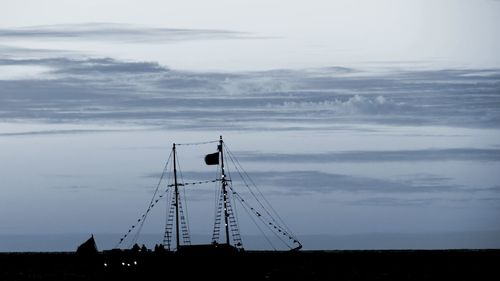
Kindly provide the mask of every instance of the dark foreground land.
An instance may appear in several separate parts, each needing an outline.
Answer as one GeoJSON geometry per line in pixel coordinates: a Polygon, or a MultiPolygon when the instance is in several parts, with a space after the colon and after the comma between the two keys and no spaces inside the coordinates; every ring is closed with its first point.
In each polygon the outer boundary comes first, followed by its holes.
{"type": "Polygon", "coordinates": [[[500,280],[500,250],[432,250],[414,251],[311,251],[289,252],[248,252],[225,255],[179,255],[168,253],[135,253],[117,252],[84,256],[73,253],[0,253],[0,280],[127,280],[133,278],[144,280],[157,277],[167,280],[182,278],[186,280],[262,280],[427,280],[500,280]]]}

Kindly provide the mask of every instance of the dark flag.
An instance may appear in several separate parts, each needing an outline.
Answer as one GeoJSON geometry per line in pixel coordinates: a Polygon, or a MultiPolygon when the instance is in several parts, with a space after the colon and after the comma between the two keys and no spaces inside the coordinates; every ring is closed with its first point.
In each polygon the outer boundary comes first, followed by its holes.
{"type": "Polygon", "coordinates": [[[205,163],[208,165],[218,165],[219,163],[219,152],[214,153],[210,154],[209,154],[205,156],[205,163]]]}

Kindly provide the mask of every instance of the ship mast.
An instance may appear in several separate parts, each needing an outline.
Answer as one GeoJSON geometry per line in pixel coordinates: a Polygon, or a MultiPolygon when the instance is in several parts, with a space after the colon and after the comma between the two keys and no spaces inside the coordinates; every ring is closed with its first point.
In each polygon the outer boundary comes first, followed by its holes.
{"type": "Polygon", "coordinates": [[[173,161],[174,181],[174,190],[175,198],[176,226],[176,249],[179,250],[180,241],[179,232],[179,204],[178,199],[179,201],[178,183],[177,178],[177,172],[176,165],[177,167],[176,160],[176,146],[174,142],[173,147],[173,161]]]}
{"type": "Polygon", "coordinates": [[[224,164],[223,151],[223,143],[222,136],[220,136],[220,139],[218,149],[220,154],[221,162],[221,178],[222,186],[223,198],[224,216],[225,230],[226,240],[226,244],[230,246],[229,229],[229,221],[228,223],[229,215],[227,203],[228,198],[227,189],[227,182],[225,174],[224,164]]]}

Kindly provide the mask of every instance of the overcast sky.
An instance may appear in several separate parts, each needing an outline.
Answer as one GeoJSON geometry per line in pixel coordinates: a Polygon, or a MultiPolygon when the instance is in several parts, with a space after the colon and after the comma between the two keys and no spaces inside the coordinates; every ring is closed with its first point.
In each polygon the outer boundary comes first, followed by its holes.
{"type": "MultiPolygon", "coordinates": [[[[0,223],[0,251],[71,250],[88,235],[94,232],[100,248],[111,248],[146,209],[172,144],[213,140],[223,134],[228,145],[291,229],[301,238],[306,249],[443,248],[500,248],[500,52],[500,0],[458,0],[218,1],[88,1],[50,0],[46,1],[2,0],[0,7],[0,223]]],[[[205,244],[212,227],[213,186],[187,190],[191,231],[205,244]]],[[[213,180],[213,170],[203,165],[202,157],[217,148],[211,144],[179,149],[184,181],[213,180]]],[[[164,199],[143,229],[154,245],[164,229],[164,199]]],[[[247,217],[240,220],[243,234],[260,235],[247,217]]],[[[251,247],[264,248],[264,244],[243,236],[251,247]]]]}

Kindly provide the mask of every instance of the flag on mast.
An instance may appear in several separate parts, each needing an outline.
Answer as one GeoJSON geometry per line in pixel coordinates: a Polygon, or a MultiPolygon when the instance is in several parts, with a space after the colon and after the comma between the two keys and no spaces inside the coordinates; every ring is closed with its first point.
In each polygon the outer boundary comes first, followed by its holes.
{"type": "Polygon", "coordinates": [[[219,163],[219,152],[215,152],[217,153],[207,154],[205,157],[205,161],[206,165],[218,165],[219,163]]]}

